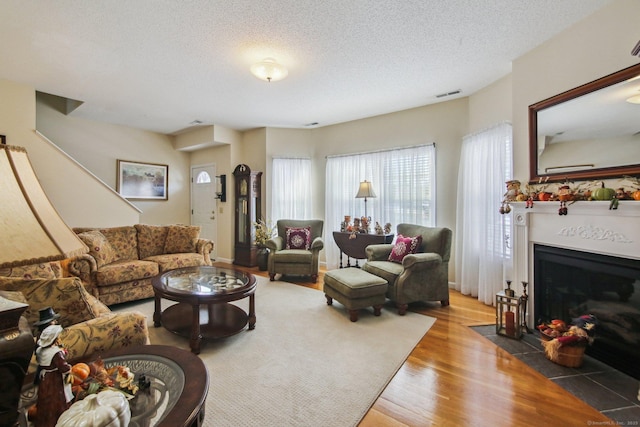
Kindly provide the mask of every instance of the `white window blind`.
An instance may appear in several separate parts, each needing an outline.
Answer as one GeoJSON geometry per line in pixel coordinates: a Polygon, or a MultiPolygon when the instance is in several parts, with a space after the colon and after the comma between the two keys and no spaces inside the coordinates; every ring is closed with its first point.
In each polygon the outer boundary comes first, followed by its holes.
{"type": "MultiPolygon", "coordinates": [[[[378,221],[382,227],[386,223],[391,223],[394,233],[396,224],[404,222],[431,226],[435,226],[435,144],[425,145],[350,155],[328,157],[326,169],[325,212],[325,227],[328,237],[332,231],[338,231],[345,215],[356,217],[364,216],[365,205],[364,199],[356,199],[359,183],[366,180],[371,182],[377,198],[367,198],[367,213],[372,219],[371,232],[378,221]]],[[[339,263],[339,251],[332,238],[326,238],[325,243],[327,268],[336,268],[339,263]]]]}

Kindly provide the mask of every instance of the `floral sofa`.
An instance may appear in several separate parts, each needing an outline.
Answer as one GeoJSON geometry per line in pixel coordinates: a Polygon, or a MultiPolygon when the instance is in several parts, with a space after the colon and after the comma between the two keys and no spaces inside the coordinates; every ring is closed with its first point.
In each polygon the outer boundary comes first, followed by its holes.
{"type": "Polygon", "coordinates": [[[213,248],[213,241],[199,238],[200,228],[196,226],[174,225],[160,226],[137,224],[136,225],[98,229],[92,228],[77,228],[73,229],[89,248],[89,253],[73,259],[69,264],[69,273],[80,278],[89,292],[103,303],[109,305],[153,297],[152,278],[168,270],[182,267],[206,265],[211,265],[210,254],[213,248]]]}
{"type": "MultiPolygon", "coordinates": [[[[71,360],[101,353],[108,350],[130,346],[149,344],[146,316],[136,311],[114,313],[106,306],[86,291],[81,281],[76,277],[62,277],[63,270],[59,261],[0,270],[0,296],[28,304],[28,308],[23,315],[32,327],[39,319],[39,310],[50,306],[60,317],[58,321],[64,329],[60,336],[60,340],[68,352],[68,359],[71,360]]],[[[34,358],[28,371],[34,372],[36,366],[34,358]]]]}

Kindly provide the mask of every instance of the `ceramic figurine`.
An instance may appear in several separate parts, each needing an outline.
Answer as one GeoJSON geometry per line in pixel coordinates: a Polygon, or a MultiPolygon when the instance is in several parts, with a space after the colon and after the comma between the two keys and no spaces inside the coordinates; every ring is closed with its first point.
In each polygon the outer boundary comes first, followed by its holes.
{"type": "Polygon", "coordinates": [[[391,223],[386,223],[384,227],[384,232],[385,234],[389,234],[391,233],[391,229],[392,227],[391,223]]]}
{"type": "Polygon", "coordinates": [[[57,313],[50,307],[45,307],[39,311],[39,321],[35,322],[33,326],[38,328],[37,337],[39,337],[40,333],[46,328],[51,325],[58,324],[58,320],[61,315],[57,313]]]}
{"type": "Polygon", "coordinates": [[[375,231],[377,235],[382,235],[384,232],[382,227],[379,222],[376,221],[375,227],[375,231]]]}
{"type": "Polygon", "coordinates": [[[69,408],[73,396],[70,383],[66,381],[68,374],[71,370],[71,365],[66,362],[66,353],[60,344],[58,338],[63,329],[61,325],[50,325],[43,330],[37,342],[36,355],[38,368],[36,380],[38,384],[37,406],[37,414],[34,423],[35,427],[55,427],[57,421],[61,414],[69,408]]]}

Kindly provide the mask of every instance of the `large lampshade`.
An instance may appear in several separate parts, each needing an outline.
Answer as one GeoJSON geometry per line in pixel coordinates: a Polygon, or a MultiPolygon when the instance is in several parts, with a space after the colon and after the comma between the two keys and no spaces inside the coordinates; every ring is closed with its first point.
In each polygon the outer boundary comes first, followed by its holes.
{"type": "Polygon", "coordinates": [[[0,268],[6,268],[72,258],[88,252],[88,248],[62,220],[44,192],[37,178],[24,148],[0,144],[0,196],[2,200],[0,204],[0,268]]]}

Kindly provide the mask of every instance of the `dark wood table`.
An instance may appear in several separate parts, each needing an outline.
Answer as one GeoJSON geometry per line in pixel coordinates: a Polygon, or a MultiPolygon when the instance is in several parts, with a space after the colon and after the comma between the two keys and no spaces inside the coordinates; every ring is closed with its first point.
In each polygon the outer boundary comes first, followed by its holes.
{"type": "Polygon", "coordinates": [[[384,235],[361,233],[341,232],[333,231],[333,238],[340,250],[340,268],[343,268],[342,257],[343,253],[347,255],[347,267],[351,267],[350,258],[354,258],[356,260],[355,267],[359,267],[358,263],[358,259],[366,259],[365,249],[368,245],[377,244],[392,243],[395,234],[382,234],[384,235]]]}
{"type": "Polygon", "coordinates": [[[154,278],[152,282],[155,296],[154,326],[158,327],[162,325],[167,329],[177,334],[190,338],[190,347],[193,353],[199,354],[202,339],[215,339],[227,337],[240,332],[248,324],[248,330],[254,329],[256,324],[255,301],[256,278],[251,274],[237,270],[206,266],[183,268],[169,271],[154,278]],[[241,308],[229,302],[242,299],[249,296],[249,312],[247,313],[241,308]],[[178,302],[162,311],[161,306],[162,298],[178,302]]]}
{"type": "MultiPolygon", "coordinates": [[[[190,352],[170,346],[158,345],[142,345],[111,350],[75,360],[69,363],[84,362],[88,363],[101,358],[106,367],[121,365],[128,367],[135,376],[134,380],[143,374],[150,383],[149,392],[139,391],[137,397],[129,402],[132,414],[131,425],[150,427],[199,427],[203,425],[205,410],[205,403],[209,388],[209,373],[202,360],[190,352]]],[[[25,383],[22,393],[23,397],[22,408],[24,412],[35,402],[36,396],[32,374],[25,383]]]]}

